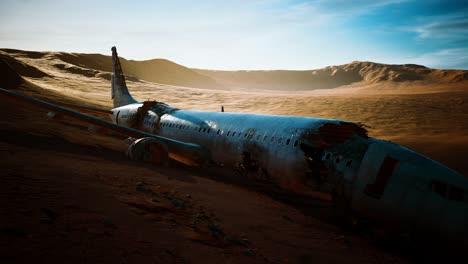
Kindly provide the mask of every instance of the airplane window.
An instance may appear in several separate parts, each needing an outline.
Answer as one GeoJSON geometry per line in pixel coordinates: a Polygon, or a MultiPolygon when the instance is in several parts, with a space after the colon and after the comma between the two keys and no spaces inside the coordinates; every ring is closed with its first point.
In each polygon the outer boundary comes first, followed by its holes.
{"type": "Polygon", "coordinates": [[[246,138],[248,134],[249,133],[245,133],[244,136],[244,138],[246,138]]]}
{"type": "Polygon", "coordinates": [[[205,133],[206,132],[206,128],[203,128],[203,132],[205,133]]]}
{"type": "Polygon", "coordinates": [[[229,136],[230,135],[230,131],[229,130],[226,136],[229,136]]]}
{"type": "Polygon", "coordinates": [[[290,139],[287,139],[286,141],[286,145],[289,145],[290,143],[290,139]]]}
{"type": "Polygon", "coordinates": [[[209,134],[211,130],[209,128],[207,131],[208,135],[209,134]]]}
{"type": "Polygon", "coordinates": [[[278,140],[278,144],[281,144],[282,142],[282,138],[279,138],[278,140]]]}
{"type": "Polygon", "coordinates": [[[202,130],[201,126],[198,131],[199,132],[203,131],[202,130]]]}
{"type": "Polygon", "coordinates": [[[268,136],[264,136],[263,141],[266,141],[267,137],[268,136]]]}
{"type": "Polygon", "coordinates": [[[271,140],[271,142],[274,142],[275,137],[272,137],[271,140]]]}
{"type": "Polygon", "coordinates": [[[236,134],[236,132],[233,132],[232,136],[233,138],[236,134]]]}
{"type": "Polygon", "coordinates": [[[449,197],[450,200],[459,201],[463,201],[464,199],[464,190],[460,188],[454,186],[450,186],[449,197]]]}
{"type": "Polygon", "coordinates": [[[297,147],[298,143],[298,140],[295,140],[294,145],[292,146],[297,147]]]}
{"type": "Polygon", "coordinates": [[[217,133],[218,136],[220,134],[220,130],[218,128],[217,133]]]}

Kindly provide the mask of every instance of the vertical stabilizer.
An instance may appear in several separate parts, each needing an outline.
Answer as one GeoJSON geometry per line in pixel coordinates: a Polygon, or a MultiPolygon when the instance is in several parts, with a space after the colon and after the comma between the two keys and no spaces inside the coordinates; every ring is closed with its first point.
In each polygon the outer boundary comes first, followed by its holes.
{"type": "Polygon", "coordinates": [[[137,101],[131,96],[129,92],[126,84],[125,79],[117,53],[116,47],[115,46],[111,48],[112,52],[112,75],[111,79],[112,89],[112,96],[114,108],[133,103],[137,103],[137,101]]]}

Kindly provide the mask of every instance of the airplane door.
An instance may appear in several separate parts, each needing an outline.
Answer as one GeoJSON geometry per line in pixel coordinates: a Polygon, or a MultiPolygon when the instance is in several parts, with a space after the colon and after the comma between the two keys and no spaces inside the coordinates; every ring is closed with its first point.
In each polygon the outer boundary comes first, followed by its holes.
{"type": "Polygon", "coordinates": [[[384,217],[388,212],[385,207],[383,209],[381,200],[388,186],[388,184],[394,175],[400,163],[399,160],[389,155],[389,149],[386,148],[379,144],[370,144],[362,161],[353,187],[352,206],[366,213],[372,212],[375,216],[384,217]]]}
{"type": "MultiPolygon", "coordinates": [[[[384,173],[382,172],[382,167],[387,155],[387,151],[379,146],[379,144],[370,144],[368,149],[362,160],[358,174],[355,191],[361,193],[366,192],[366,188],[368,191],[372,191],[371,187],[368,187],[369,184],[377,184],[376,178],[379,173],[384,173]]],[[[376,192],[383,192],[382,188],[386,186],[382,186],[384,182],[383,183],[383,178],[378,184],[375,189],[376,192]],[[378,190],[376,189],[381,188],[378,190]]],[[[392,165],[393,163],[390,159],[385,166],[390,168],[385,170],[392,170],[392,165]]],[[[389,176],[385,174],[383,174],[384,178],[389,176]]]]}
{"type": "Polygon", "coordinates": [[[367,184],[364,190],[365,194],[376,199],[380,199],[382,196],[387,186],[388,182],[393,175],[396,168],[400,161],[387,155],[382,162],[380,167],[376,174],[375,173],[374,181],[367,184]]]}

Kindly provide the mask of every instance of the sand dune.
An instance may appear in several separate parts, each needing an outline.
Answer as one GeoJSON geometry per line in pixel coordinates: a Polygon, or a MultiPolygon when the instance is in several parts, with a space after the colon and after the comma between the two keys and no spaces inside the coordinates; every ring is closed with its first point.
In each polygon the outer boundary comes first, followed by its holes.
{"type": "MultiPolygon", "coordinates": [[[[188,68],[170,61],[162,59],[156,59],[144,61],[139,61],[127,60],[121,57],[121,64],[126,74],[135,80],[140,79],[164,84],[185,86],[203,88],[222,89],[223,85],[218,83],[209,77],[198,73],[188,68]]],[[[15,57],[19,57],[39,60],[40,59],[56,60],[60,62],[54,65],[59,69],[68,71],[72,73],[83,75],[87,77],[92,77],[98,75],[104,78],[111,78],[106,72],[110,72],[112,68],[110,56],[98,54],[65,53],[61,52],[32,52],[9,49],[2,49],[3,53],[15,57]]]]}

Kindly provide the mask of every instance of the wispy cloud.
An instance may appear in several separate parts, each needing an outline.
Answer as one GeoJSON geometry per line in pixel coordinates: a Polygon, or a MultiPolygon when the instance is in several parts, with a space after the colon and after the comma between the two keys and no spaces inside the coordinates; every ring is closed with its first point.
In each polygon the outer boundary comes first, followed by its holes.
{"type": "Polygon", "coordinates": [[[314,1],[307,1],[309,5],[317,6],[319,10],[325,12],[336,15],[342,16],[346,15],[347,16],[359,15],[363,14],[368,13],[378,8],[384,7],[388,5],[396,4],[400,4],[409,1],[407,0],[383,0],[379,1],[371,0],[356,0],[352,1],[346,0],[318,0],[314,1]]]}
{"type": "Polygon", "coordinates": [[[459,38],[468,39],[468,18],[466,15],[466,11],[462,13],[448,14],[449,15],[424,17],[419,19],[421,22],[417,23],[417,25],[405,28],[408,30],[417,33],[419,38],[426,39],[436,38],[434,39],[446,38],[461,39],[459,38]]]}

